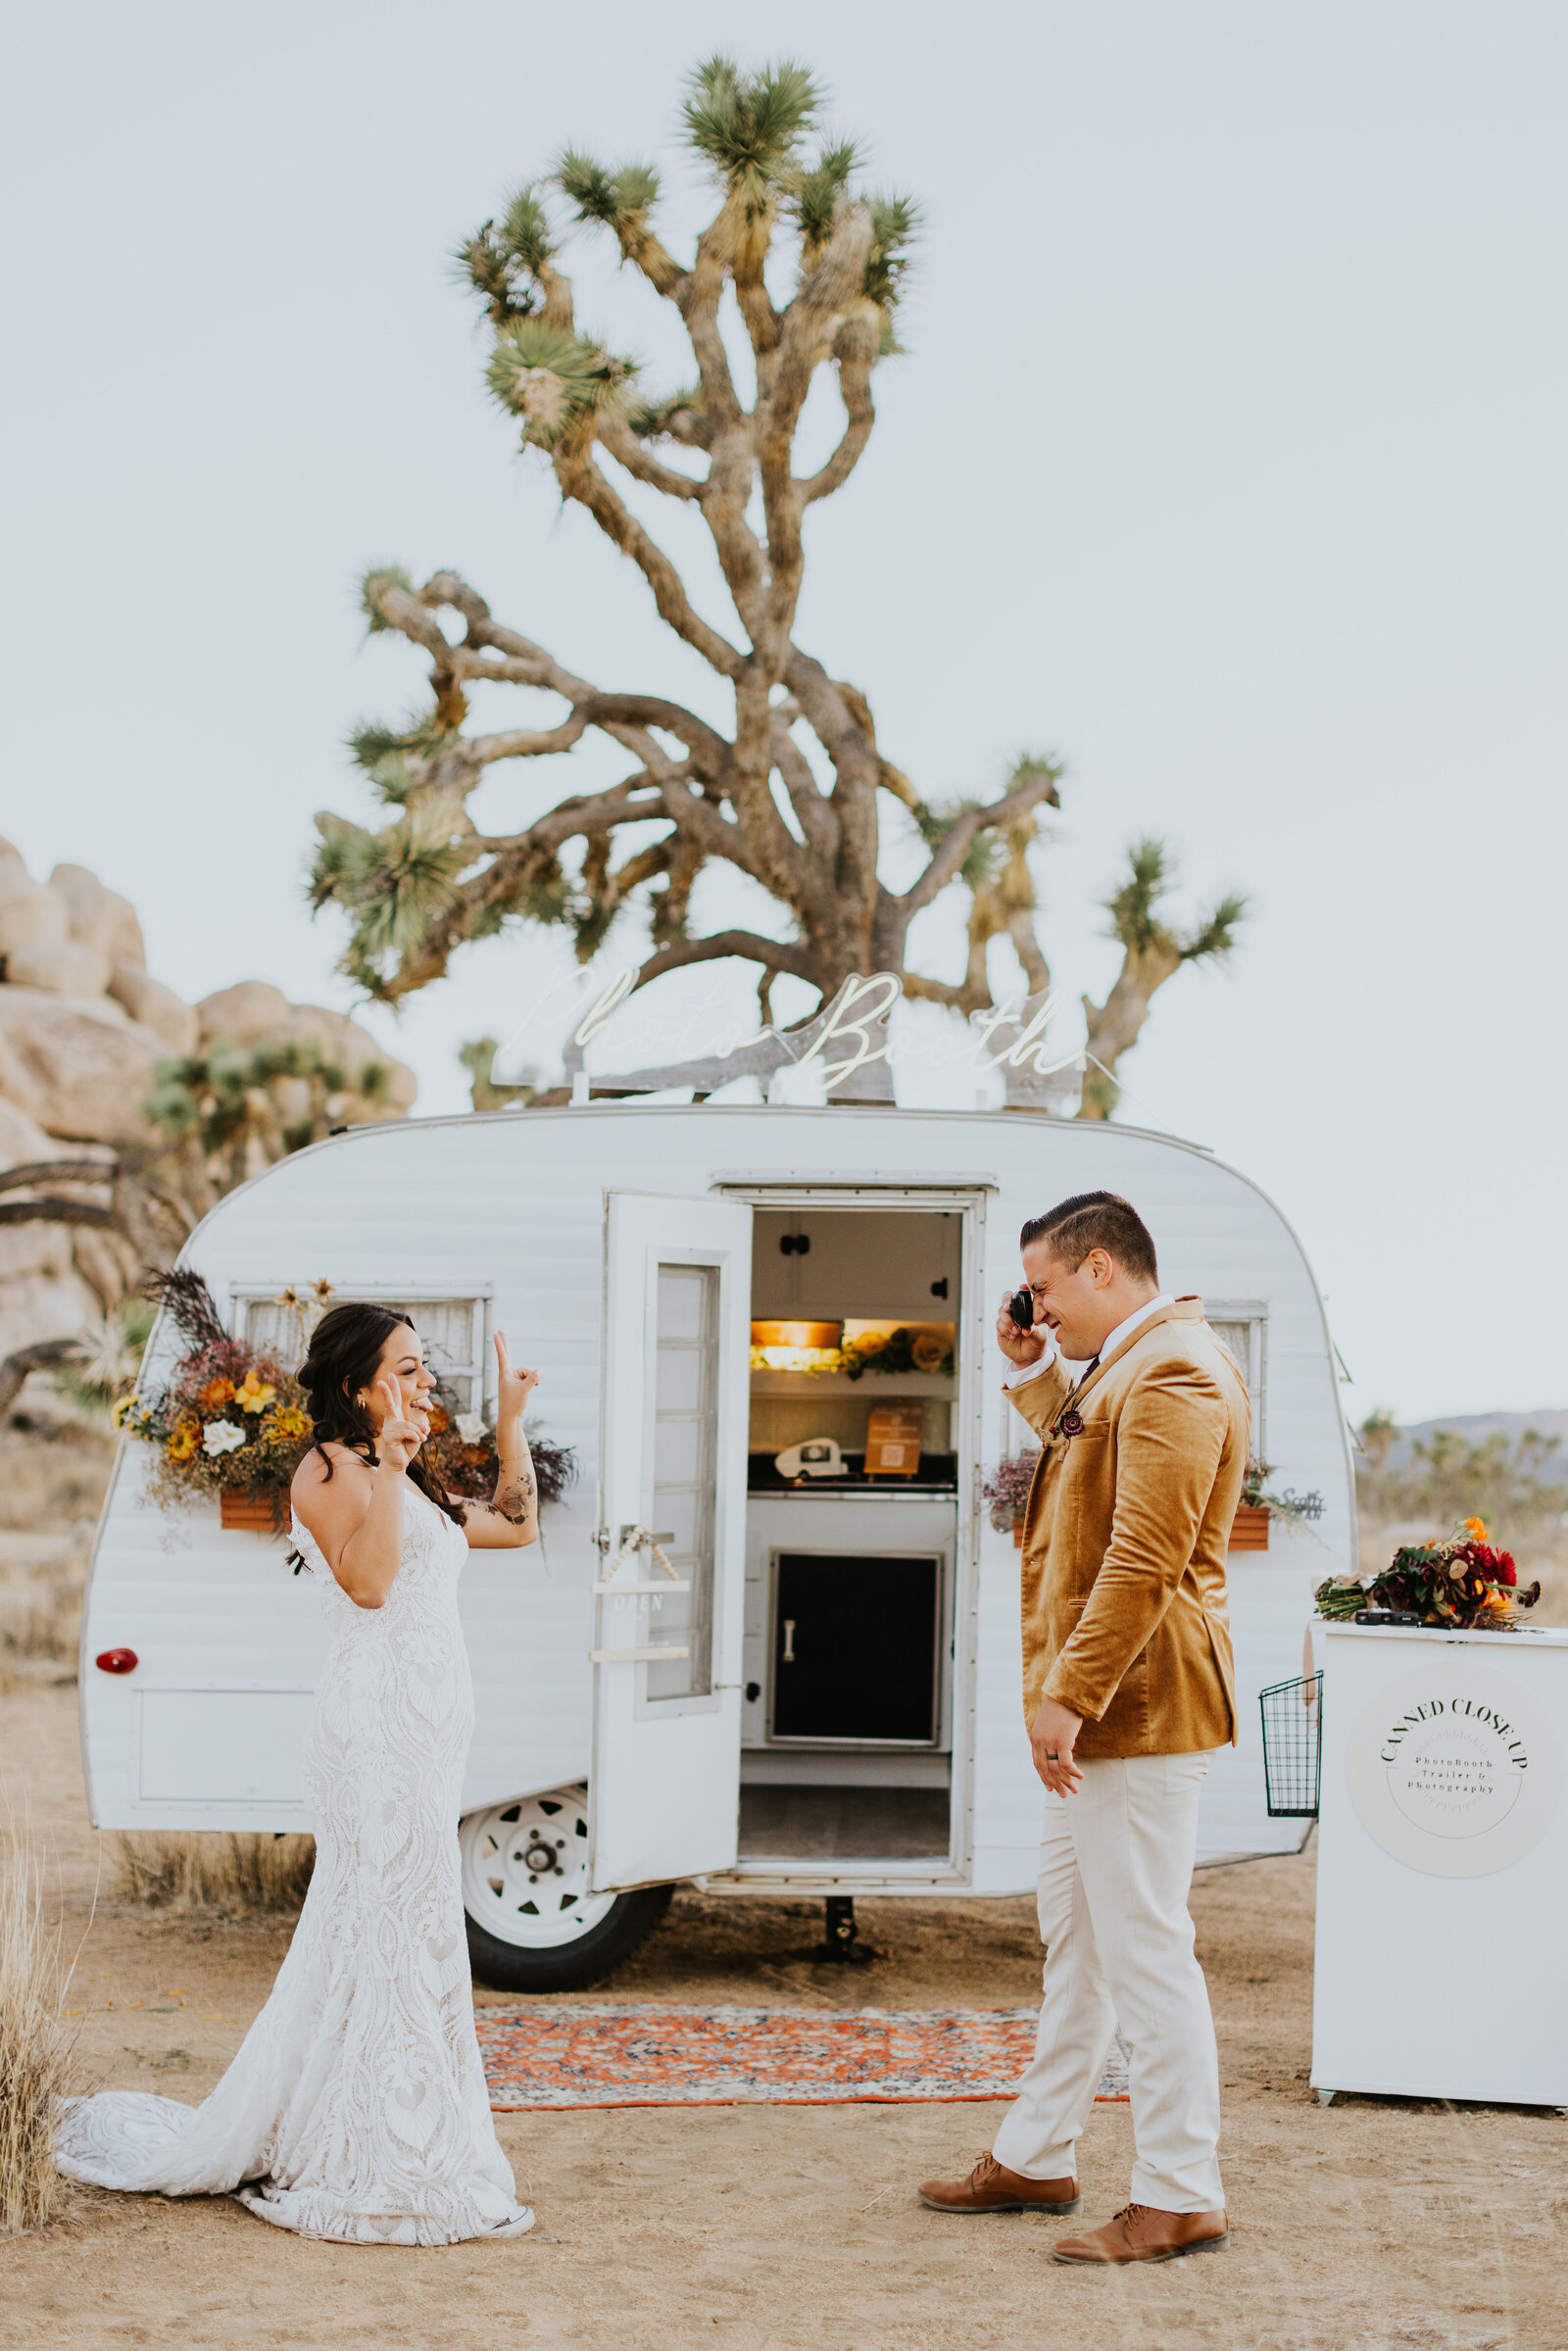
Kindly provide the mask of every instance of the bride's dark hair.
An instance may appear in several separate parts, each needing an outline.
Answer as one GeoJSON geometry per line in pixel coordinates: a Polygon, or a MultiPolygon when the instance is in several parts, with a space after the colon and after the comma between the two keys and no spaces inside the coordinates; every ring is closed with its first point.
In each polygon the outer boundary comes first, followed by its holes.
{"type": "MultiPolygon", "coordinates": [[[[370,1302],[347,1302],[328,1308],[315,1327],[299,1376],[314,1425],[313,1447],[321,1454],[329,1480],[334,1468],[324,1445],[333,1441],[373,1466],[376,1460],[374,1426],[357,1392],[372,1387],[384,1346],[398,1328],[416,1329],[412,1315],[402,1308],[370,1302]]],[[[465,1514],[416,1454],[405,1474],[457,1526],[464,1526],[465,1514]]]]}

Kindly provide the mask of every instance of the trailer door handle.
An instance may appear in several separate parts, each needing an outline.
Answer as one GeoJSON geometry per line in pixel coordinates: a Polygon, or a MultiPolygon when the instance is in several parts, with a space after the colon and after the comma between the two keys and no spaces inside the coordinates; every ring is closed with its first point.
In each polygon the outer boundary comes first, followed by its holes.
{"type": "Polygon", "coordinates": [[[797,1620],[787,1619],[784,1623],[784,1642],[782,1654],[782,1662],[792,1664],[796,1661],[794,1646],[794,1637],[797,1620]]]}

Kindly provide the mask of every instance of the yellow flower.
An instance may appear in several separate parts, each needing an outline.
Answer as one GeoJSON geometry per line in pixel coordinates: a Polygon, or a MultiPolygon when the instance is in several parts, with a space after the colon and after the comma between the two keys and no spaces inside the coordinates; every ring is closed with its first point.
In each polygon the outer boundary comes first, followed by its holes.
{"type": "Polygon", "coordinates": [[[124,1426],[127,1419],[140,1411],[140,1399],[138,1394],[131,1392],[116,1400],[112,1408],[112,1422],[118,1428],[124,1426]]]}
{"type": "Polygon", "coordinates": [[[254,1369],[247,1373],[244,1381],[234,1393],[234,1398],[245,1412],[253,1414],[263,1412],[275,1399],[276,1392],[275,1386],[262,1381],[254,1369]]]}
{"type": "Polygon", "coordinates": [[[309,1415],[300,1407],[284,1403],[270,1412],[262,1424],[261,1433],[264,1442],[275,1445],[284,1445],[296,1443],[308,1437],[313,1425],[309,1415]]]}
{"type": "Polygon", "coordinates": [[[166,1455],[172,1464],[181,1465],[192,1458],[201,1441],[202,1426],[195,1414],[181,1414],[166,1445],[166,1455]]]}
{"type": "Polygon", "coordinates": [[[911,1345],[911,1358],[915,1368],[921,1372],[932,1373],[940,1372],[946,1356],[946,1349],[940,1341],[926,1333],[914,1338],[911,1345]]]}

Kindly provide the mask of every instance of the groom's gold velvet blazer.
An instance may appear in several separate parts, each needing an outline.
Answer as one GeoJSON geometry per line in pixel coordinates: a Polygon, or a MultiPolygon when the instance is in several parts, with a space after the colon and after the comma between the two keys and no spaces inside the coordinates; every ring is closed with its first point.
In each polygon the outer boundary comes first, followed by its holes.
{"type": "Polygon", "coordinates": [[[1190,1752],[1236,1742],[1235,1680],[1226,1602],[1226,1554],[1249,1455],[1250,1408],[1244,1383],[1231,1356],[1203,1320],[1201,1299],[1185,1297],[1157,1310],[1125,1338],[1075,1391],[1059,1363],[1006,1393],[1043,1444],[1025,1511],[1022,1559],[1024,1715],[1031,1722],[1045,1694],[1085,1718],[1075,1752],[1082,1758],[1190,1752]]]}

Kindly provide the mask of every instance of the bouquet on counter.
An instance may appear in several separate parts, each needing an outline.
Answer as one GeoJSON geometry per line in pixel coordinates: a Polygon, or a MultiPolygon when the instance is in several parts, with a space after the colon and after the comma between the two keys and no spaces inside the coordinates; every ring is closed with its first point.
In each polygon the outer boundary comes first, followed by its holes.
{"type": "Polygon", "coordinates": [[[1423,1544],[1401,1544],[1386,1569],[1367,1572],[1357,1579],[1329,1578],[1313,1593],[1317,1612],[1325,1618],[1347,1620],[1367,1609],[1418,1614],[1424,1624],[1467,1630],[1509,1630],[1517,1628],[1519,1611],[1533,1607],[1541,1596],[1540,1582],[1520,1591],[1513,1556],[1492,1545],[1484,1521],[1474,1516],[1462,1522],[1448,1537],[1423,1544]]]}

